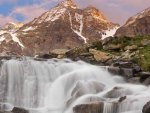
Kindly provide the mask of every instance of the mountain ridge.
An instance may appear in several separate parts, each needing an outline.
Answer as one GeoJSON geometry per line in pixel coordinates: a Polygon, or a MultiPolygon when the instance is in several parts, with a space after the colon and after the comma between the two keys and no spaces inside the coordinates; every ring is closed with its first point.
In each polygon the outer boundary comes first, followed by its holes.
{"type": "Polygon", "coordinates": [[[4,40],[4,36],[5,38],[7,37],[2,34],[1,35],[1,39],[3,36],[3,40],[1,42],[0,52],[2,53],[5,52],[4,48],[7,48],[7,53],[4,54],[11,54],[13,53],[21,55],[33,56],[39,54],[46,54],[55,49],[70,49],[81,45],[87,43],[91,43],[95,41],[100,40],[106,37],[106,36],[113,35],[114,31],[117,29],[118,25],[111,22],[104,16],[104,14],[97,9],[93,7],[88,7],[84,9],[80,9],[72,0],[66,0],[56,5],[57,6],[44,13],[42,15],[30,22],[25,24],[22,26],[10,32],[7,32],[7,35],[9,35],[9,41],[4,40]],[[19,50],[20,51],[15,51],[10,48],[18,48],[19,50]],[[13,44],[16,47],[12,47],[13,44]],[[4,43],[5,47],[3,45],[4,43]]]}

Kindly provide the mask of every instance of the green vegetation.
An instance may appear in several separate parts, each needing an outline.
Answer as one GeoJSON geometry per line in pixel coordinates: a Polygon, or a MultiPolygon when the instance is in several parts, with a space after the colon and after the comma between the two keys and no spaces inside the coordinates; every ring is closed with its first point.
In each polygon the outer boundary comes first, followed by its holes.
{"type": "MultiPolygon", "coordinates": [[[[116,44],[121,44],[121,48],[119,48],[123,51],[126,51],[123,49],[127,46],[137,45],[138,47],[139,48],[135,51],[139,51],[138,55],[137,55],[138,57],[133,58],[133,61],[140,65],[141,66],[143,70],[148,71],[150,71],[150,36],[138,36],[133,38],[125,37],[115,38],[115,40],[113,40],[107,44],[111,44],[109,43],[113,44],[118,45],[116,44]],[[143,43],[148,43],[144,45],[145,44],[142,44],[143,39],[144,40],[146,41],[143,43]]],[[[120,51],[116,52],[118,51],[113,51],[110,53],[118,54],[116,53],[120,54],[120,51]]]]}

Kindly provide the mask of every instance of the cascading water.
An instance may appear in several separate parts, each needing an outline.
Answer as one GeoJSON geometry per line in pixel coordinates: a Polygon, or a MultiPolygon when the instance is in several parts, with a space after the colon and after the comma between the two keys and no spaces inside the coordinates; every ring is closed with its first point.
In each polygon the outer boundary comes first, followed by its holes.
{"type": "Polygon", "coordinates": [[[74,62],[67,59],[62,60],[54,59],[49,60],[45,61],[36,61],[32,59],[13,60],[3,61],[0,70],[0,99],[1,105],[6,104],[5,108],[1,108],[5,110],[10,110],[14,106],[22,107],[28,109],[32,113],[36,112],[43,113],[73,113],[72,108],[77,105],[81,104],[85,104],[91,102],[104,102],[103,113],[142,113],[142,108],[146,102],[150,100],[150,88],[145,86],[139,85],[128,84],[120,77],[109,74],[105,69],[82,62],[83,61],[74,62]],[[122,97],[125,100],[120,101],[122,97]]]}

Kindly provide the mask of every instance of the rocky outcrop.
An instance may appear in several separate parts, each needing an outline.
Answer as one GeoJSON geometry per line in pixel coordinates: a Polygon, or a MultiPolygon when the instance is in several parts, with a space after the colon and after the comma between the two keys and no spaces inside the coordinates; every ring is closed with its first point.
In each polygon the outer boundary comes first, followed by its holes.
{"type": "Polygon", "coordinates": [[[120,37],[125,37],[123,36],[128,37],[133,37],[137,36],[150,35],[150,8],[147,8],[147,9],[139,13],[134,16],[130,17],[127,21],[126,24],[119,28],[116,32],[115,36],[120,37]]]}

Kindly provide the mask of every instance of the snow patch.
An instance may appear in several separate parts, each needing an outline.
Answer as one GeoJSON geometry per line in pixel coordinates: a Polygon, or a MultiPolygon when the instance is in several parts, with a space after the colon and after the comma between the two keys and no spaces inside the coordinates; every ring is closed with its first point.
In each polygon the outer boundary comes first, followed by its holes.
{"type": "Polygon", "coordinates": [[[1,30],[0,32],[0,36],[1,35],[5,33],[7,33],[7,31],[5,31],[1,30]]]}
{"type": "Polygon", "coordinates": [[[29,27],[23,30],[25,32],[36,29],[32,27],[29,27]]]}
{"type": "Polygon", "coordinates": [[[5,37],[4,36],[0,36],[0,45],[5,39],[5,37]]]}
{"type": "Polygon", "coordinates": [[[80,23],[79,30],[77,30],[73,29],[72,18],[70,12],[69,15],[69,21],[70,19],[71,28],[74,32],[75,33],[79,36],[80,36],[83,41],[84,39],[84,43],[87,43],[87,39],[82,35],[83,27],[83,15],[81,15],[77,13],[75,13],[75,15],[76,21],[80,23]]]}
{"type": "Polygon", "coordinates": [[[108,37],[113,36],[114,36],[114,35],[119,27],[113,27],[115,28],[104,31],[104,33],[102,35],[102,40],[103,40],[108,37]]]}
{"type": "Polygon", "coordinates": [[[39,18],[35,19],[32,23],[32,24],[36,23],[40,24],[39,23],[51,21],[53,21],[51,22],[55,21],[60,18],[61,14],[62,16],[66,10],[66,8],[58,7],[56,7],[54,8],[49,11],[45,13],[39,18]]]}
{"type": "Polygon", "coordinates": [[[23,49],[24,47],[24,46],[20,41],[17,36],[18,35],[14,33],[10,33],[11,37],[12,35],[12,39],[15,43],[16,41],[23,49]]]}

